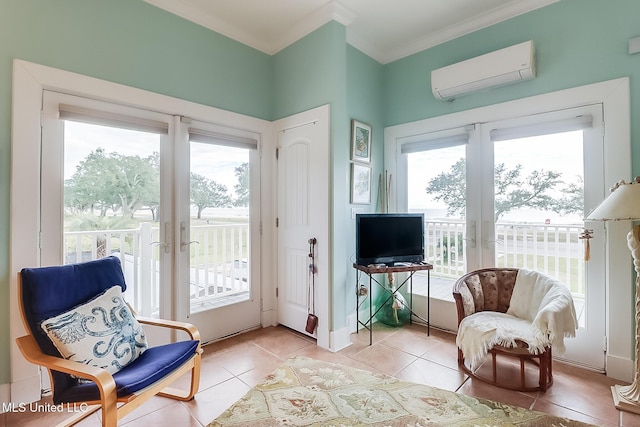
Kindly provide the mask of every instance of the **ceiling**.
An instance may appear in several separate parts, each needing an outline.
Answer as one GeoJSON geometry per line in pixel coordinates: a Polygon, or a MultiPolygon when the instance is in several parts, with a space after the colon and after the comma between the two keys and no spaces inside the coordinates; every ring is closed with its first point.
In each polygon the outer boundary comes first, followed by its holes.
{"type": "Polygon", "coordinates": [[[560,0],[144,0],[147,2],[268,54],[274,54],[309,33],[332,20],[342,23],[347,29],[347,42],[381,63],[387,63],[466,34],[555,2],[560,0]]]}

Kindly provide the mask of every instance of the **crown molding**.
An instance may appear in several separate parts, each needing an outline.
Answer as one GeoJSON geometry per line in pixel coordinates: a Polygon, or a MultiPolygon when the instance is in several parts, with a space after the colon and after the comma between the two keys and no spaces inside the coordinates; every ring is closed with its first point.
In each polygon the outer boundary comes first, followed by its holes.
{"type": "Polygon", "coordinates": [[[145,2],[152,5],[197,24],[208,29],[232,39],[255,49],[268,53],[264,49],[261,42],[256,40],[250,33],[211,14],[204,12],[200,8],[195,8],[191,5],[177,0],[142,0],[145,2]]]}
{"type": "Polygon", "coordinates": [[[495,9],[432,33],[428,34],[424,36],[397,47],[391,51],[386,51],[381,55],[373,58],[384,64],[395,61],[419,52],[446,42],[518,16],[560,1],[561,0],[513,0],[512,2],[498,9],[495,9]]]}
{"type": "Polygon", "coordinates": [[[364,36],[360,33],[355,31],[351,28],[347,27],[346,42],[371,58],[383,64],[384,59],[388,57],[385,51],[375,44],[370,41],[364,36]]]}
{"type": "Polygon", "coordinates": [[[266,40],[258,38],[252,33],[192,6],[187,3],[176,0],[144,0],[145,2],[211,30],[262,52],[272,55],[283,49],[329,22],[334,20],[348,27],[357,15],[338,1],[333,0],[301,20],[297,24],[283,32],[276,40],[266,40]]]}
{"type": "Polygon", "coordinates": [[[347,28],[347,42],[380,63],[385,64],[405,57],[514,17],[559,1],[560,0],[514,0],[502,7],[495,9],[416,39],[400,43],[389,50],[368,40],[366,34],[361,34],[350,28],[350,24],[359,16],[342,3],[346,0],[333,0],[286,29],[274,40],[259,39],[256,35],[230,23],[179,0],[143,0],[147,3],[160,8],[269,55],[273,55],[332,20],[340,23],[347,28]]]}
{"type": "Polygon", "coordinates": [[[300,21],[281,35],[275,42],[270,44],[267,53],[274,54],[278,52],[331,21],[335,21],[347,27],[357,18],[357,14],[339,2],[334,0],[309,15],[300,21]]]}

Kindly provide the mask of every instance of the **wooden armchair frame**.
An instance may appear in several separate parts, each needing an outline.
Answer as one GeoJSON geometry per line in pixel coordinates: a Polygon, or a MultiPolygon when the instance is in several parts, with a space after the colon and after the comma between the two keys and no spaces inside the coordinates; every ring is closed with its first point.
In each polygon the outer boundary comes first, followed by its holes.
{"type": "MultiPolygon", "coordinates": [[[[18,298],[23,324],[28,335],[16,338],[17,345],[25,359],[32,363],[48,369],[51,378],[51,370],[65,373],[94,382],[98,387],[100,394],[100,400],[92,400],[81,402],[88,404],[87,411],[79,412],[68,418],[57,426],[70,426],[80,421],[98,410],[102,409],[102,426],[107,427],[116,427],[119,420],[137,408],[152,397],[158,395],[184,401],[191,400],[199,389],[201,356],[203,351],[200,342],[200,333],[194,325],[182,322],[138,316],[134,314],[139,323],[155,326],[168,328],[172,330],[185,332],[191,339],[199,342],[193,355],[180,366],[161,379],[143,389],[129,395],[118,397],[114,378],[107,370],[43,353],[35,339],[27,321],[23,301],[21,276],[18,272],[18,298]],[[169,387],[169,385],[191,370],[191,378],[189,390],[185,391],[169,387]]],[[[55,387],[52,377],[51,384],[55,387]]]]}
{"type": "MultiPolygon", "coordinates": [[[[516,340],[518,346],[511,348],[497,345],[487,351],[491,356],[491,376],[479,373],[478,369],[474,370],[465,363],[465,357],[462,350],[458,347],[458,365],[468,375],[483,382],[503,388],[522,392],[545,391],[553,384],[552,363],[552,350],[550,346],[545,347],[544,351],[539,354],[533,354],[529,352],[527,344],[520,340],[516,340]],[[520,385],[511,384],[500,380],[498,374],[499,365],[497,361],[497,355],[518,359],[520,371],[520,385]],[[526,363],[530,363],[538,368],[538,385],[526,385],[526,363]]],[[[459,325],[466,316],[473,313],[466,313],[461,288],[467,286],[466,280],[472,276],[487,274],[497,274],[501,272],[518,273],[518,268],[486,268],[469,272],[458,279],[453,288],[453,296],[455,300],[459,325]]],[[[508,305],[504,307],[499,307],[492,311],[506,312],[508,305]]],[[[510,298],[513,289],[505,290],[510,298]]],[[[474,306],[474,312],[479,311],[480,307],[474,306]]]]}

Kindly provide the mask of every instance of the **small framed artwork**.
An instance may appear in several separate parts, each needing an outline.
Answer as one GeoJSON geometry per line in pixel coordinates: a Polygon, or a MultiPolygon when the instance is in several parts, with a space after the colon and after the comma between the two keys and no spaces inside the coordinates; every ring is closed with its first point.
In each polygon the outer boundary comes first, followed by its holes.
{"type": "Polygon", "coordinates": [[[351,160],[367,163],[371,163],[371,126],[353,119],[351,125],[352,130],[351,141],[352,150],[351,151],[351,160]]]}
{"type": "Polygon", "coordinates": [[[371,200],[371,167],[356,163],[351,163],[351,204],[370,204],[371,200]]]}

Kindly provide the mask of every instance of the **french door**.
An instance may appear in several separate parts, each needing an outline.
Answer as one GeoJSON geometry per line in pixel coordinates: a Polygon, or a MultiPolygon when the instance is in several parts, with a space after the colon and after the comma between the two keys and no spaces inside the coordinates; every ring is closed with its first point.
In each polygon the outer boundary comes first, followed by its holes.
{"type": "Polygon", "coordinates": [[[41,193],[41,265],[81,262],[110,255],[120,257],[128,287],[125,296],[130,304],[143,315],[190,321],[199,328],[204,342],[212,340],[259,325],[259,226],[259,174],[258,137],[251,133],[155,112],[46,91],[43,98],[43,119],[41,193]]]}
{"type": "Polygon", "coordinates": [[[257,134],[192,120],[181,119],[178,126],[175,162],[179,177],[177,181],[177,213],[179,220],[175,222],[177,273],[177,316],[197,325],[202,335],[208,340],[224,337],[260,325],[259,262],[260,161],[257,134]]]}
{"type": "Polygon", "coordinates": [[[602,104],[489,123],[483,127],[483,132],[489,132],[487,146],[493,149],[493,173],[484,175],[483,184],[493,178],[493,207],[486,197],[482,202],[483,259],[490,259],[493,265],[526,268],[542,271],[566,284],[571,289],[578,318],[579,328],[575,338],[566,340],[567,352],[559,357],[601,370],[605,367],[605,255],[605,232],[603,223],[584,220],[589,212],[588,206],[596,206],[605,192],[604,182],[602,104]],[[585,230],[590,230],[589,255],[586,252],[585,230]]]}
{"type": "Polygon", "coordinates": [[[423,211],[426,219],[425,238],[426,257],[435,265],[432,274],[432,294],[450,298],[451,285],[459,275],[478,268],[496,266],[527,268],[542,271],[564,282],[572,291],[580,325],[577,337],[566,341],[568,351],[562,358],[597,369],[605,369],[605,310],[604,229],[603,224],[583,221],[588,213],[586,206],[595,206],[604,194],[602,108],[600,104],[572,109],[475,124],[403,138],[397,147],[401,179],[406,179],[406,192],[398,198],[408,211],[423,211]],[[584,243],[585,230],[591,230],[590,250],[591,261],[585,262],[584,243]]]}

